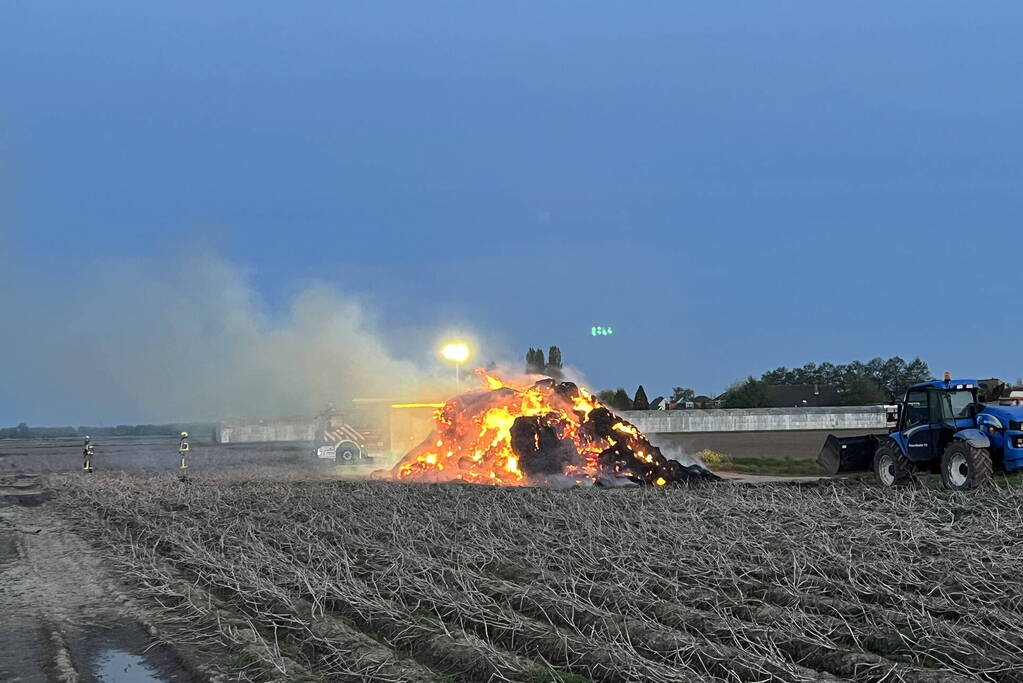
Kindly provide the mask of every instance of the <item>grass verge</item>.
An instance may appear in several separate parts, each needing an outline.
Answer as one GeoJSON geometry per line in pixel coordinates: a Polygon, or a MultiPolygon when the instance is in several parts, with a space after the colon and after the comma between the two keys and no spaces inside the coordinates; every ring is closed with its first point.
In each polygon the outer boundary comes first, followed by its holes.
{"type": "Polygon", "coordinates": [[[823,476],[824,472],[814,460],[791,458],[761,458],[757,457],[737,458],[728,457],[719,464],[711,467],[716,471],[760,475],[785,476],[823,476]]]}

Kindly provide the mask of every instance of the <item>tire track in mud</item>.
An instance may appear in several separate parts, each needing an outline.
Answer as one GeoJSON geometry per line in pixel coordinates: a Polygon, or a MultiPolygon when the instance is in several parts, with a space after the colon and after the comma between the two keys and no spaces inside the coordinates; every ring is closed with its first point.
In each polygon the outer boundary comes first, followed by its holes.
{"type": "Polygon", "coordinates": [[[297,652],[283,651],[278,639],[288,640],[312,663],[318,663],[340,680],[419,683],[436,680],[437,672],[402,658],[367,634],[316,610],[315,604],[296,598],[261,570],[266,566],[256,564],[265,549],[246,544],[247,538],[220,535],[222,554],[211,556],[194,536],[197,520],[182,516],[173,520],[155,514],[146,521],[129,516],[122,521],[133,526],[122,538],[110,537],[109,548],[119,554],[124,572],[148,588],[151,599],[176,602],[176,608],[188,610],[190,618],[214,628],[228,647],[257,662],[264,674],[255,680],[266,680],[282,673],[290,678],[301,678],[306,667],[291,658],[297,652]],[[176,526],[191,527],[179,543],[165,536],[176,526]]]}
{"type": "MultiPolygon", "coordinates": [[[[173,678],[184,683],[199,679],[196,663],[169,647],[153,643],[143,615],[127,597],[102,558],[67,522],[59,517],[43,482],[36,477],[18,477],[20,495],[26,491],[25,480],[34,479],[32,497],[0,495],[0,628],[0,680],[39,681],[94,681],[101,656],[115,650],[133,657],[159,679],[173,678]]],[[[0,490],[11,476],[0,477],[0,490]]]]}

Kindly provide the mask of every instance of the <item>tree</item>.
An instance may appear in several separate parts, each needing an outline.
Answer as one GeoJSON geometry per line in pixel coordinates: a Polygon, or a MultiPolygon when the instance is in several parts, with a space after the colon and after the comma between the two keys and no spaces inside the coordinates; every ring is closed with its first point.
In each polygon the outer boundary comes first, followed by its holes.
{"type": "Polygon", "coordinates": [[[620,387],[615,390],[611,403],[612,407],[618,410],[631,410],[633,406],[632,401],[628,396],[624,388],[620,387]]]}
{"type": "Polygon", "coordinates": [[[693,389],[682,387],[674,387],[670,402],[681,402],[690,401],[695,398],[695,393],[693,389]]]}
{"type": "Polygon", "coordinates": [[[811,384],[817,382],[819,377],[818,369],[815,363],[809,363],[795,371],[795,379],[794,384],[811,384]]]}
{"type": "Polygon", "coordinates": [[[650,410],[650,405],[646,394],[642,385],[640,385],[635,393],[632,410],[650,410]]]}
{"type": "Polygon", "coordinates": [[[563,377],[562,364],[562,355],[558,346],[551,346],[549,349],[546,366],[546,374],[551,377],[559,380],[563,377]]]}
{"type": "MultiPolygon", "coordinates": [[[[788,384],[824,384],[834,386],[840,395],[844,397],[860,379],[870,380],[878,386],[890,397],[901,397],[909,386],[925,381],[931,377],[931,372],[927,364],[918,357],[908,363],[898,356],[887,359],[877,357],[867,362],[855,361],[843,365],[826,362],[819,364],[809,363],[800,368],[789,369],[783,366],[764,373],[761,377],[762,382],[769,385],[788,384]]],[[[861,395],[866,385],[858,384],[858,391],[861,395]]],[[[852,399],[843,399],[846,404],[852,399]]]]}
{"type": "Polygon", "coordinates": [[[733,384],[726,392],[722,400],[722,408],[752,408],[765,407],[769,405],[769,399],[765,387],[765,383],[750,376],[744,381],[733,384]]]}
{"type": "Polygon", "coordinates": [[[531,348],[527,351],[526,358],[526,365],[525,372],[528,374],[544,374],[546,363],[542,349],[531,348]]]}
{"type": "Polygon", "coordinates": [[[907,365],[905,375],[901,378],[902,382],[901,392],[895,392],[897,396],[904,392],[909,387],[918,383],[926,381],[932,377],[931,371],[928,365],[918,357],[917,357],[907,365]]]}
{"type": "Polygon", "coordinates": [[[778,385],[791,384],[789,375],[790,371],[786,367],[782,366],[764,373],[761,378],[764,383],[772,385],[778,385]]]}
{"type": "Polygon", "coordinates": [[[909,385],[905,383],[908,376],[908,367],[905,361],[900,356],[895,356],[885,361],[882,365],[881,385],[893,395],[903,395],[905,390],[909,385]]]}
{"type": "Polygon", "coordinates": [[[1023,388],[1023,377],[1017,377],[1014,388],[1018,389],[1023,388]]]}
{"type": "Polygon", "coordinates": [[[837,366],[829,362],[824,362],[819,365],[817,369],[817,379],[815,383],[836,386],[840,383],[842,374],[841,370],[841,366],[837,366]]]}
{"type": "Polygon", "coordinates": [[[865,377],[855,377],[851,381],[846,392],[842,396],[842,405],[853,406],[868,405],[884,403],[887,398],[886,393],[879,383],[872,379],[865,377]]]}
{"type": "Polygon", "coordinates": [[[613,406],[615,395],[615,390],[608,389],[597,392],[597,397],[600,402],[607,406],[613,406]]]}

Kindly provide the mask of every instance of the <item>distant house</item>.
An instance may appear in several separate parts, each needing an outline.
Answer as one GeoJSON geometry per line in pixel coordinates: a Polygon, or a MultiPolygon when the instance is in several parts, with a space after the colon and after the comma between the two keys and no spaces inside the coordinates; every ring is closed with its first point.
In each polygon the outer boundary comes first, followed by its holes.
{"type": "Polygon", "coordinates": [[[768,397],[770,407],[810,407],[835,406],[840,404],[839,394],[833,385],[819,384],[793,384],[791,385],[768,385],[764,387],[768,397]]]}
{"type": "Polygon", "coordinates": [[[669,409],[669,402],[662,395],[650,401],[649,410],[665,410],[669,409]]]}
{"type": "Polygon", "coordinates": [[[715,399],[705,395],[699,395],[688,401],[680,401],[668,404],[668,410],[683,409],[702,409],[719,408],[721,404],[720,399],[715,399]]]}

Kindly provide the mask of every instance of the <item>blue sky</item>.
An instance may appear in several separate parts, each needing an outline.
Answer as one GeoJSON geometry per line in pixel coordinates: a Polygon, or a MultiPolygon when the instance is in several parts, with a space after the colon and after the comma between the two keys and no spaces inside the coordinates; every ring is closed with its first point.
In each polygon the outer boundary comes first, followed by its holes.
{"type": "MultiPolygon", "coordinates": [[[[645,384],[651,397],[681,383],[712,394],[740,377],[784,364],[920,355],[938,372],[1015,378],[1023,372],[1016,350],[1023,325],[1016,299],[1023,207],[1023,42],[1023,6],[1018,3],[624,2],[305,2],[144,3],[100,2],[0,3],[0,246],[10,263],[37,273],[81,273],[113,259],[159,259],[198,243],[240,267],[272,315],[312,280],[326,282],[366,303],[394,354],[420,362],[425,344],[449,328],[465,329],[481,340],[483,357],[521,357],[528,346],[557,344],[596,388],[645,384]],[[613,325],[614,337],[590,337],[594,324],[613,325]]],[[[30,378],[0,394],[0,423],[25,415],[16,396],[32,393],[30,378]]]]}

